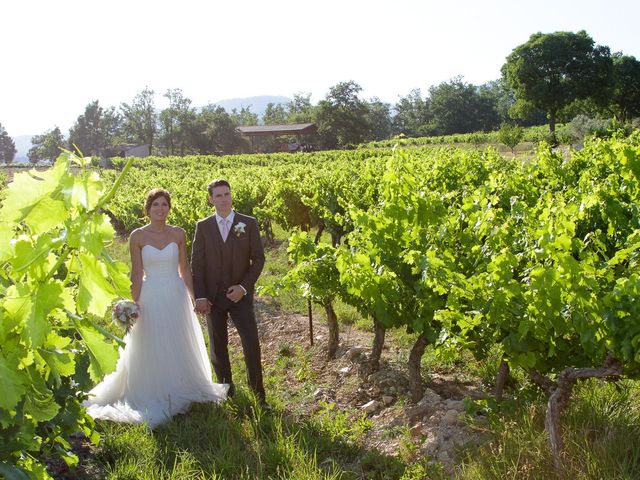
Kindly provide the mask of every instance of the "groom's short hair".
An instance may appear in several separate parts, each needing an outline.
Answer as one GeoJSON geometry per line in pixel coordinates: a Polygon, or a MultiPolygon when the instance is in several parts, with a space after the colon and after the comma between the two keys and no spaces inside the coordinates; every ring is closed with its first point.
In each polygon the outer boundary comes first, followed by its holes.
{"type": "Polygon", "coordinates": [[[231,191],[231,186],[227,180],[223,179],[214,179],[208,186],[208,190],[209,196],[213,196],[213,189],[217,187],[224,186],[228,187],[231,191]]]}

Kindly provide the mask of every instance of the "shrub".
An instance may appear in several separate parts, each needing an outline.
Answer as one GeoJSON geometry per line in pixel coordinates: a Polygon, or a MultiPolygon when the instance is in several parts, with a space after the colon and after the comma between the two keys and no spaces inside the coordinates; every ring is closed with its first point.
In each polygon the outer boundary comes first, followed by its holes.
{"type": "Polygon", "coordinates": [[[498,132],[498,137],[499,141],[511,149],[512,154],[515,148],[522,140],[524,136],[524,129],[520,126],[503,123],[500,128],[498,132]]]}

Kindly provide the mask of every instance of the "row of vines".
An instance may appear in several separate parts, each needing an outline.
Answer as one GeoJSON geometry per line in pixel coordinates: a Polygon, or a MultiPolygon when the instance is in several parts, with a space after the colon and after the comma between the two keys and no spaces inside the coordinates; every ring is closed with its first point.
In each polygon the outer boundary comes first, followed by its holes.
{"type": "Polygon", "coordinates": [[[549,396],[546,425],[557,466],[562,464],[561,416],[577,380],[592,377],[637,377],[640,358],[640,320],[638,316],[640,225],[640,136],[637,132],[628,139],[596,140],[566,158],[542,145],[531,162],[507,160],[489,151],[478,153],[435,150],[426,156],[418,153],[397,153],[387,162],[375,203],[367,207],[345,202],[347,236],[343,245],[319,245],[306,234],[294,235],[289,249],[297,265],[285,283],[301,284],[309,296],[326,307],[330,319],[331,303],[338,297],[371,318],[377,334],[370,365],[375,369],[386,328],[404,328],[418,334],[408,364],[413,400],[418,401],[423,394],[420,360],[428,345],[434,349],[467,348],[480,360],[487,360],[489,351],[497,346],[503,353],[502,374],[515,367],[523,369],[549,396]]]}
{"type": "MultiPolygon", "coordinates": [[[[402,148],[413,147],[445,145],[457,144],[461,145],[465,144],[476,145],[496,144],[500,143],[500,139],[498,131],[492,131],[488,132],[477,132],[425,137],[416,137],[396,138],[389,140],[374,141],[363,145],[362,148],[391,148],[397,145],[402,148]]],[[[549,130],[547,125],[525,127],[523,131],[522,141],[526,142],[536,143],[549,140],[549,130]]],[[[557,127],[557,135],[562,143],[569,144],[574,140],[570,132],[569,124],[559,124],[557,127]]]]}

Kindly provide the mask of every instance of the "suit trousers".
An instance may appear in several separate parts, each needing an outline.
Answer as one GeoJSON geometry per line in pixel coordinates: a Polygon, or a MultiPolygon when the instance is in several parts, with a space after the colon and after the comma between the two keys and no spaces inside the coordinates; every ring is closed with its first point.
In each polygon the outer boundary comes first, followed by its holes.
{"type": "Polygon", "coordinates": [[[237,304],[231,301],[222,293],[217,296],[211,312],[207,317],[207,324],[210,342],[212,364],[219,383],[226,383],[233,384],[228,348],[228,318],[230,317],[235,326],[241,340],[249,385],[260,401],[265,401],[261,360],[261,352],[256,321],[254,311],[252,296],[246,295],[237,304]]]}

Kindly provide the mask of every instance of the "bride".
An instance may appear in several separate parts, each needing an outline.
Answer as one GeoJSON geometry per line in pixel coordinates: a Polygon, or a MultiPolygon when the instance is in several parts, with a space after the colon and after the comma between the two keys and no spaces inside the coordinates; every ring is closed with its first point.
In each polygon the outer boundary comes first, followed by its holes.
{"type": "Polygon", "coordinates": [[[164,188],[149,191],[145,205],[145,212],[150,220],[148,224],[132,232],[130,238],[132,297],[139,307],[140,316],[124,338],[126,345],[122,350],[115,370],[89,392],[89,399],[84,402],[88,413],[94,418],[130,423],[146,423],[151,429],[168,420],[174,415],[185,412],[193,402],[219,402],[227,398],[228,384],[212,384],[211,368],[200,326],[193,310],[193,295],[192,278],[186,252],[184,229],[165,223],[171,206],[171,196],[164,188]]]}

